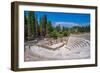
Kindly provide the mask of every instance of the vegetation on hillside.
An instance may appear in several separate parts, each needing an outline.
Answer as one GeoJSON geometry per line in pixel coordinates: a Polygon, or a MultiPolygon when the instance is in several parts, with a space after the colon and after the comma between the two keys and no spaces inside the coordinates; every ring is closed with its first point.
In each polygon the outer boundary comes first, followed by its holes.
{"type": "Polygon", "coordinates": [[[52,21],[48,21],[47,17],[48,16],[44,15],[43,16],[39,18],[39,19],[38,21],[38,16],[36,16],[35,12],[31,11],[28,11],[27,14],[24,15],[24,26],[25,24],[24,29],[24,34],[26,42],[27,40],[31,40],[37,38],[35,37],[43,38],[41,37],[46,37],[50,38],[51,37],[55,39],[59,38],[58,37],[62,38],[61,37],[69,36],[71,34],[77,34],[86,32],[90,32],[90,25],[84,26],[74,26],[70,28],[62,26],[64,27],[61,27],[61,24],[58,25],[54,27],[52,24],[52,21]]]}

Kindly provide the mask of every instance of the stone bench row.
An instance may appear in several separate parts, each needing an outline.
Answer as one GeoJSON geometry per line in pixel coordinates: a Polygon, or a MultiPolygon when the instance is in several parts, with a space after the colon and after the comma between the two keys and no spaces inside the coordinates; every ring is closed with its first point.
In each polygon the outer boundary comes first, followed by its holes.
{"type": "Polygon", "coordinates": [[[78,48],[82,48],[89,47],[90,46],[90,42],[87,40],[79,38],[74,37],[70,37],[72,38],[69,38],[67,45],[67,47],[72,48],[70,49],[78,48]]]}

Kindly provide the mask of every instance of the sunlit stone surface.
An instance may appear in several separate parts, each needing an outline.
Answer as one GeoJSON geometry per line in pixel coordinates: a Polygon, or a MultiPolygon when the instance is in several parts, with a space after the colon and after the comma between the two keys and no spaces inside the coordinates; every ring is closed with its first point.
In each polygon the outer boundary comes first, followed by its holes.
{"type": "MultiPolygon", "coordinates": [[[[32,43],[29,47],[29,45],[25,45],[25,61],[35,61],[50,60],[68,60],[73,59],[71,60],[76,59],[85,59],[90,58],[90,36],[89,34],[84,34],[80,35],[72,35],[69,37],[64,38],[66,39],[65,41],[54,44],[49,46],[45,45],[32,45],[32,43]]],[[[43,41],[42,42],[43,44],[43,41]]]]}

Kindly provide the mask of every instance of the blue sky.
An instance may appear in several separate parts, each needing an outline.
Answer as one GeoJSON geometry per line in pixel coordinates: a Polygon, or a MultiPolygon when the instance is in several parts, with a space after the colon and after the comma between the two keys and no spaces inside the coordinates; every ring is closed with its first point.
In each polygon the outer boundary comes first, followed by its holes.
{"type": "MultiPolygon", "coordinates": [[[[36,16],[37,15],[39,21],[40,17],[43,17],[41,16],[45,15],[47,16],[47,20],[52,22],[53,26],[56,22],[66,22],[75,23],[79,24],[84,25],[90,24],[90,14],[85,14],[81,13],[83,14],[77,13],[67,13],[53,12],[43,12],[35,11],[36,16]]],[[[27,12],[27,11],[26,10],[26,12],[27,12]]]]}

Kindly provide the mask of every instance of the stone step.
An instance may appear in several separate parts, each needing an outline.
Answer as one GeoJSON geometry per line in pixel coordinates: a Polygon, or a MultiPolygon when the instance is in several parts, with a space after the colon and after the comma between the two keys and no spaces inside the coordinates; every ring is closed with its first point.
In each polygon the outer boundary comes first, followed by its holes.
{"type": "Polygon", "coordinates": [[[91,47],[90,46],[90,42],[87,40],[75,37],[70,37],[68,42],[67,46],[72,49],[79,48],[91,47]]]}

